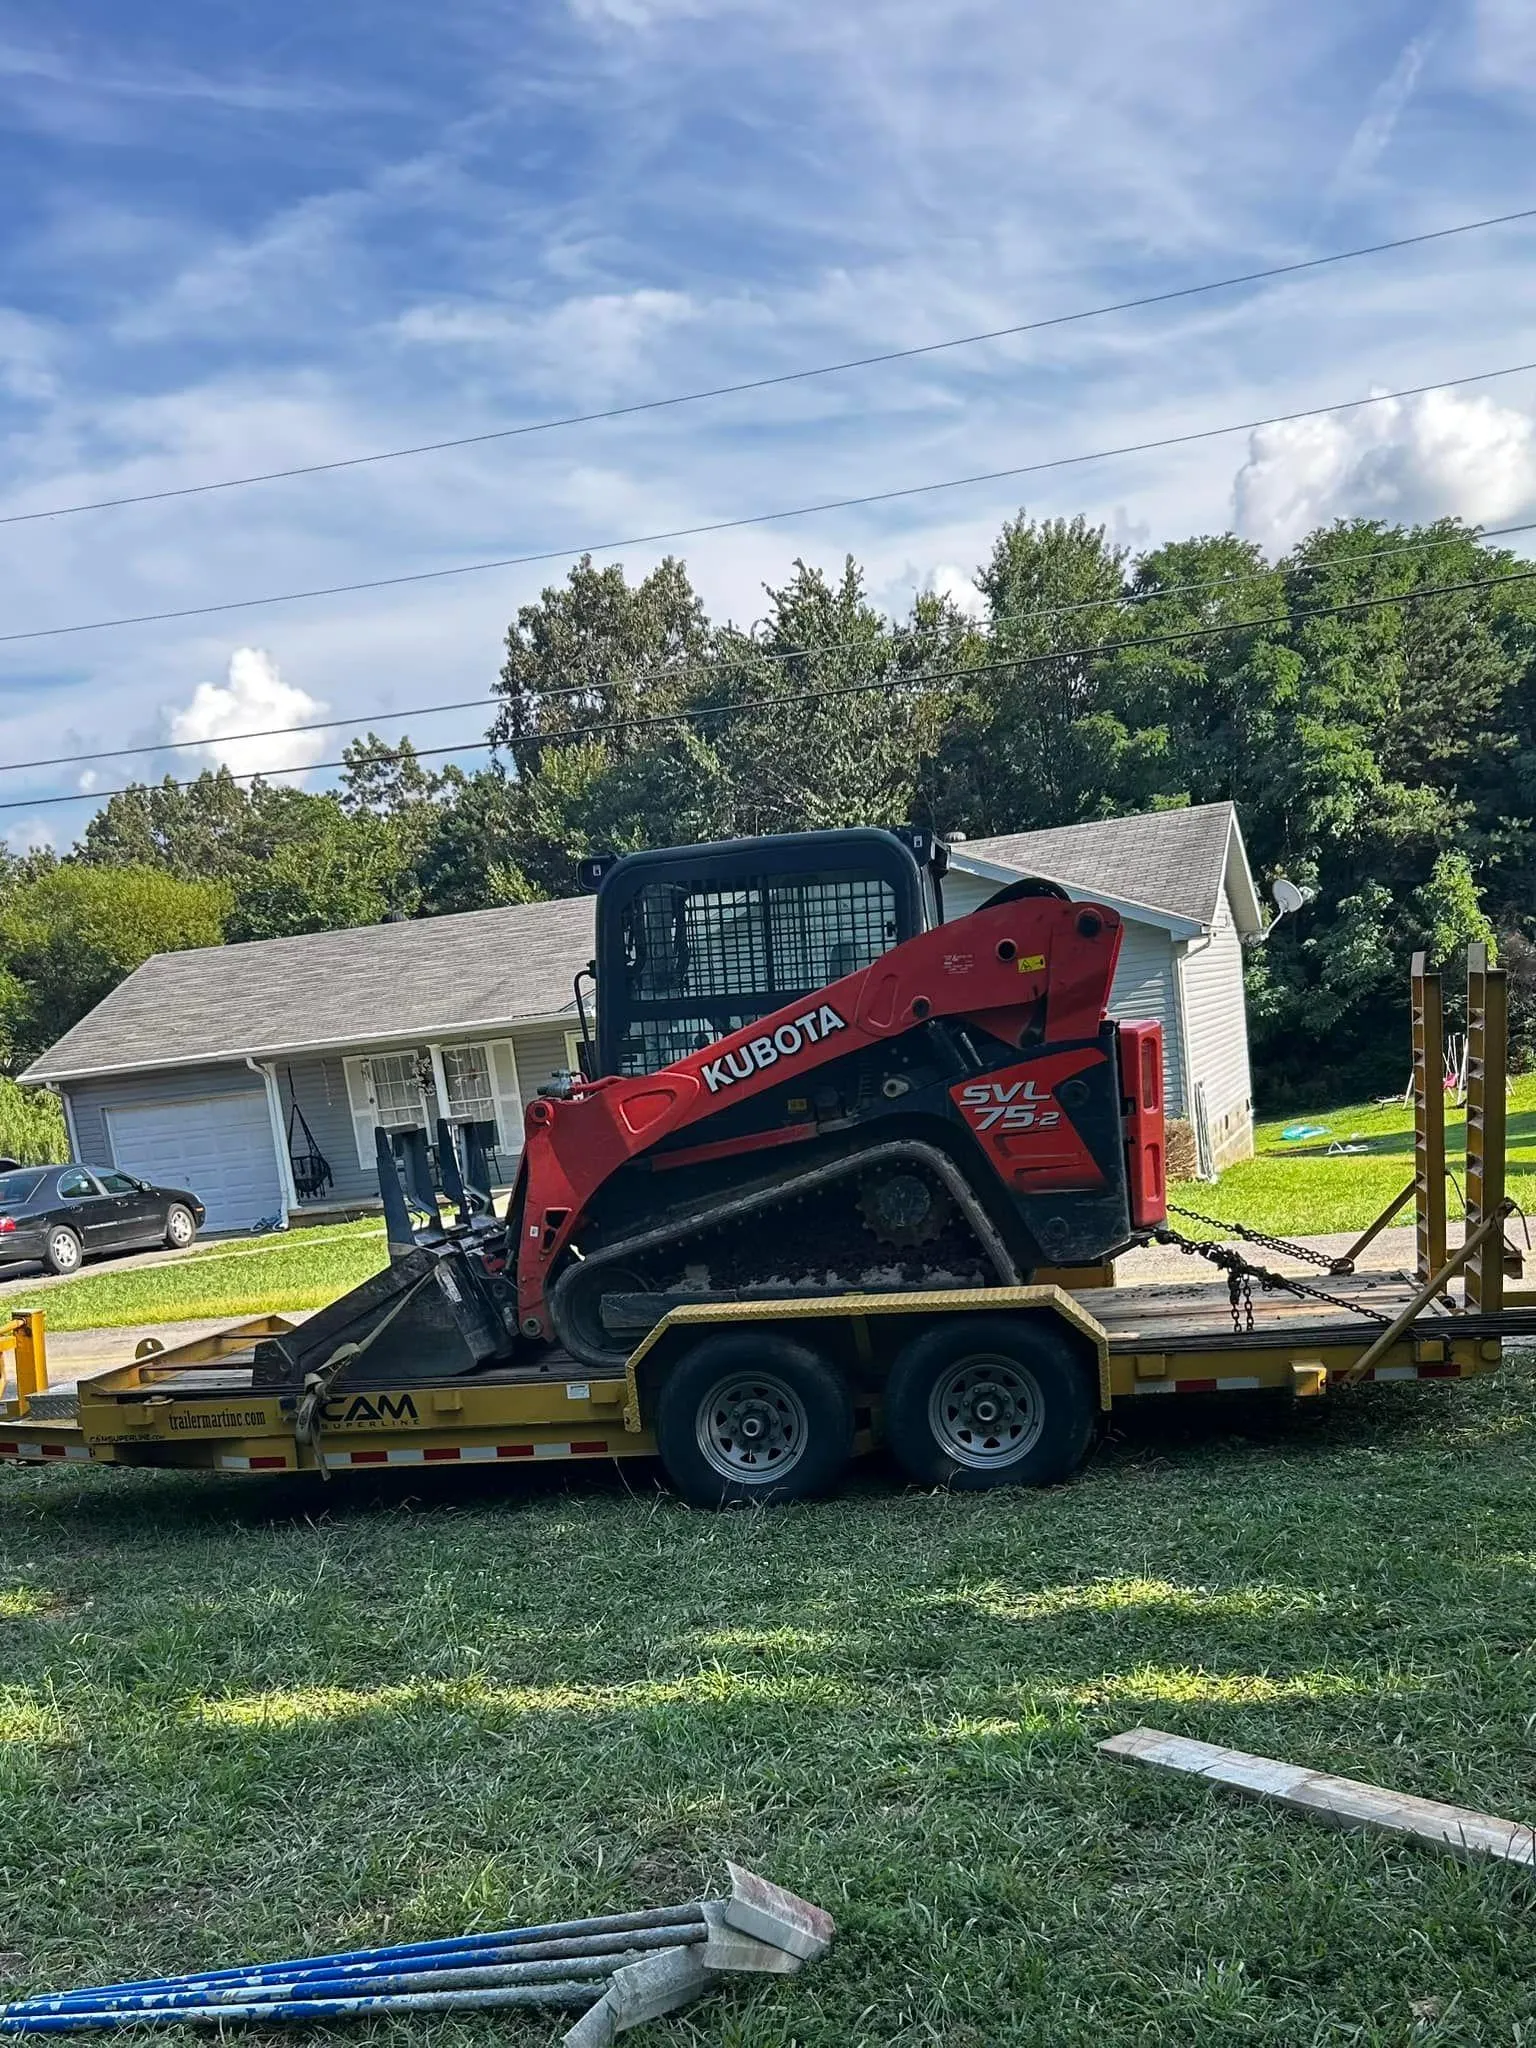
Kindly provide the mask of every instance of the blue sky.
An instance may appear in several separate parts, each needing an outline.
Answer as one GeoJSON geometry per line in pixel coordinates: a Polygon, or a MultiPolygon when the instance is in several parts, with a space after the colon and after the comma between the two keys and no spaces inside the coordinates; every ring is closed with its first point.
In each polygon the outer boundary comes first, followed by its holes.
{"type": "MultiPolygon", "coordinates": [[[[931,340],[1536,204],[1528,138],[1536,101],[1536,7],[1528,0],[1164,0],[851,0],[460,0],[445,9],[392,0],[226,0],[224,5],[0,0],[0,516],[462,434],[931,340]]],[[[204,603],[671,528],[1185,431],[1536,358],[1536,222],[1268,286],[688,409],[237,492],[0,527],[0,633],[204,603]]],[[[1131,546],[1233,525],[1274,547],[1334,514],[1536,516],[1536,374],[1474,390],[987,487],[703,538],[681,547],[713,613],[750,622],[798,553],[834,568],[850,550],[891,609],[933,581],[960,593],[1008,512],[1089,513],[1131,546]]],[[[338,736],[221,748],[216,733],[282,722],[312,704],[358,719],[489,690],[507,618],[562,565],[0,648],[0,765],[85,748],[198,737],[208,749],[95,768],[96,786],[215,759],[290,769],[340,750],[338,736]]],[[[0,811],[7,843],[70,842],[90,812],[80,806],[0,811]]],[[[0,775],[0,800],[75,790],[79,769],[0,775]]],[[[485,721],[467,712],[409,721],[421,745],[474,740],[485,721]]],[[[636,574],[661,550],[626,552],[636,574]]]]}

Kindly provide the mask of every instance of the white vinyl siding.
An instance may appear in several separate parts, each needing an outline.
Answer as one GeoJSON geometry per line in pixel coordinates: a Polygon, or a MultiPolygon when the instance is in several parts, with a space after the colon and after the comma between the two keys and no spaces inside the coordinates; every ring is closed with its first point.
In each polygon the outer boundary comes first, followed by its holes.
{"type": "Polygon", "coordinates": [[[1213,1164],[1218,1167],[1251,1155],[1253,1149],[1251,1085],[1244,991],[1242,947],[1225,890],[1210,939],[1190,941],[1183,963],[1184,997],[1192,1066],[1199,1078],[1213,1164]]]}

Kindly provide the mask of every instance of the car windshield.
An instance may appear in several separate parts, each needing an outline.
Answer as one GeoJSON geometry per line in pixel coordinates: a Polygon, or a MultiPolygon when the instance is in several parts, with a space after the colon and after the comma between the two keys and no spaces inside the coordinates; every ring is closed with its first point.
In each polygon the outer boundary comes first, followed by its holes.
{"type": "Polygon", "coordinates": [[[0,1208],[19,1206],[30,1200],[39,1188],[43,1179],[43,1173],[38,1170],[17,1170],[0,1175],[0,1208]]]}

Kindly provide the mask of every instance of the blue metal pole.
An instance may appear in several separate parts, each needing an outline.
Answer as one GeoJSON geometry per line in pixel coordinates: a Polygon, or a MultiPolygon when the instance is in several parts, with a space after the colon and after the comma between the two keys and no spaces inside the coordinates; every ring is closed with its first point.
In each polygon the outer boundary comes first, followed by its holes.
{"type": "Polygon", "coordinates": [[[290,1978],[295,1973],[320,1967],[353,1970],[436,1957],[454,1958],[493,1949],[520,1949],[526,1944],[694,1925],[701,1921],[700,1908],[696,1902],[685,1905],[520,1927],[420,1942],[338,1952],[263,1964],[124,1981],[65,1995],[77,1998],[140,1992],[160,1987],[188,1988],[203,1985],[254,1983],[290,1978]]]}
{"type": "Polygon", "coordinates": [[[48,2013],[0,2011],[0,2035],[97,2030],[157,2024],[223,2024],[232,2022],[309,2020],[380,2014],[522,2007],[586,2008],[600,1995],[600,1980],[569,1980],[481,1989],[328,1999],[308,1998],[247,2003],[143,2007],[129,2010],[101,2009],[48,2013]]]}
{"type": "MultiPolygon", "coordinates": [[[[605,1977],[660,1947],[680,1946],[676,1939],[650,1943],[645,1947],[619,1946],[624,1937],[607,1937],[615,1946],[595,1955],[569,1954],[547,1959],[527,1959],[504,1965],[449,1970],[409,1971],[372,1977],[361,1983],[354,1977],[320,1976],[271,1981],[261,1985],[159,1987],[141,1992],[104,1995],[80,1993],[30,1999],[0,2007],[0,2015],[15,2017],[75,2011],[129,2011],[215,2003],[242,2003],[253,1999],[326,1999],[435,1990],[490,1988],[497,1985],[605,1977]]],[[[701,1922],[693,1938],[704,1941],[708,1931],[701,1922]]]]}
{"type": "Polygon", "coordinates": [[[210,1982],[193,1978],[157,1980],[121,1989],[98,1988],[36,1995],[12,2002],[3,2009],[12,2014],[157,2004],[172,1996],[197,2000],[248,1996],[282,1987],[285,1995],[317,1995],[320,1984],[353,1994],[375,1989],[409,1974],[423,1989],[429,1980],[469,1982],[476,1971],[484,1971],[481,1981],[516,1981],[515,1976],[498,1980],[494,1971],[543,1968],[579,1959],[594,1960],[611,1969],[617,1956],[633,1961],[642,1953],[707,1938],[707,1925],[701,1918],[661,1928],[580,1937],[423,1958],[413,1965],[330,1965],[319,1961],[281,1975],[273,1973],[210,1982]]]}

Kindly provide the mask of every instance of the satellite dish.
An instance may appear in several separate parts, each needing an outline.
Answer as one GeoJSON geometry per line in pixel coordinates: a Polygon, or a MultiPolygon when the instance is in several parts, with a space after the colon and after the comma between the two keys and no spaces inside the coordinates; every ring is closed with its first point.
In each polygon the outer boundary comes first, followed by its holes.
{"type": "Polygon", "coordinates": [[[1273,900],[1280,915],[1292,914],[1302,908],[1308,899],[1308,894],[1286,877],[1280,876],[1274,879],[1271,891],[1273,900]]]}

